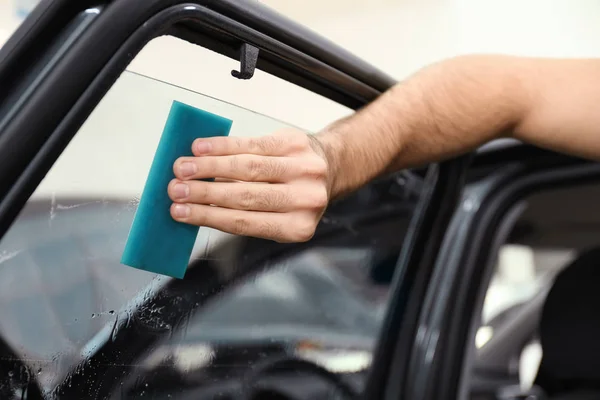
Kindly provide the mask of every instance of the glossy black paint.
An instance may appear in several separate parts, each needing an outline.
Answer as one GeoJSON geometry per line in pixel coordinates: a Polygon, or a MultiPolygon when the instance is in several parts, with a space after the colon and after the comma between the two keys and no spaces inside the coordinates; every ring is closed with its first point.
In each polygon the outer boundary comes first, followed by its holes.
{"type": "Polygon", "coordinates": [[[429,185],[424,188],[419,208],[412,217],[410,232],[403,245],[403,251],[398,261],[390,306],[378,345],[367,387],[364,395],[365,399],[394,399],[405,398],[406,386],[410,385],[407,368],[407,355],[412,352],[413,339],[421,326],[416,323],[416,317],[421,309],[426,288],[430,283],[430,277],[437,253],[460,197],[465,182],[467,168],[472,159],[471,154],[441,164],[435,173],[433,167],[426,181],[429,185]]]}
{"type": "Polygon", "coordinates": [[[58,33],[62,31],[84,10],[100,3],[92,0],[82,0],[77,2],[70,0],[42,0],[21,24],[15,32],[0,49],[0,87],[7,91],[22,78],[24,72],[39,61],[39,55],[45,52],[48,47],[53,41],[58,33]]]}
{"type": "Polygon", "coordinates": [[[30,162],[47,139],[62,116],[64,107],[75,95],[71,90],[69,81],[62,81],[65,86],[61,89],[53,86],[53,81],[56,77],[56,71],[60,70],[71,48],[85,33],[97,16],[94,12],[80,14],[63,29],[51,37],[49,46],[37,55],[38,61],[20,69],[16,64],[12,69],[20,74],[20,79],[14,80],[1,95],[0,102],[0,170],[4,172],[0,177],[0,191],[2,198],[0,202],[0,236],[5,232],[11,221],[10,213],[14,218],[14,209],[12,197],[17,194],[12,186],[26,168],[31,168],[30,162]],[[53,94],[51,102],[47,96],[48,92],[53,94]]]}

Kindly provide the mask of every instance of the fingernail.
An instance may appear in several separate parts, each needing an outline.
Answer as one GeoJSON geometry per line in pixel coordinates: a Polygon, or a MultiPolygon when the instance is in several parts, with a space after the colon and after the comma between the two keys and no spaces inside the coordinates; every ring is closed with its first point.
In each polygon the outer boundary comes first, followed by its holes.
{"type": "Polygon", "coordinates": [[[190,214],[190,210],[189,206],[181,204],[178,204],[174,206],[173,213],[175,218],[185,218],[189,216],[190,214]]]}
{"type": "Polygon", "coordinates": [[[195,174],[197,170],[197,168],[195,164],[190,162],[185,162],[180,165],[179,170],[182,176],[190,176],[195,174]]]}
{"type": "Polygon", "coordinates": [[[196,149],[197,153],[202,153],[200,154],[209,153],[212,147],[211,144],[205,141],[198,141],[196,144],[196,149]]]}
{"type": "Polygon", "coordinates": [[[173,188],[174,196],[179,199],[187,198],[189,195],[189,189],[188,185],[181,183],[176,183],[173,188]]]}

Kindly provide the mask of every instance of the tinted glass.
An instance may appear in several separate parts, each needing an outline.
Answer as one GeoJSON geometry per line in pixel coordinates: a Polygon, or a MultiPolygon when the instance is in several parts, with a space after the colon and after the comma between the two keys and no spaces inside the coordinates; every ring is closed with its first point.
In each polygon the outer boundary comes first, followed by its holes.
{"type": "Polygon", "coordinates": [[[201,227],[189,270],[182,281],[123,266],[119,262],[154,153],[173,99],[234,120],[231,135],[261,135],[289,126],[283,122],[219,100],[126,71],[108,93],[44,179],[0,245],[0,352],[0,387],[5,398],[18,398],[37,389],[60,398],[126,398],[233,399],[241,393],[258,398],[272,392],[287,398],[333,399],[333,393],[360,391],[369,368],[372,353],[386,308],[390,279],[417,195],[401,189],[406,182],[395,178],[375,183],[332,207],[319,229],[321,234],[305,245],[288,245],[237,237],[201,227]]]}

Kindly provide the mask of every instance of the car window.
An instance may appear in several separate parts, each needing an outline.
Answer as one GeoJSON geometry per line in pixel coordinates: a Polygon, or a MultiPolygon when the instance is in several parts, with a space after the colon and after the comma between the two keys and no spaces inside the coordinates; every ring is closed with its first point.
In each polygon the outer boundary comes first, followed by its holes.
{"type": "MultiPolygon", "coordinates": [[[[534,248],[527,246],[515,244],[506,244],[500,249],[493,277],[487,290],[482,313],[482,325],[485,326],[500,318],[508,311],[514,307],[527,302],[547,287],[557,270],[568,262],[572,256],[572,252],[568,249],[556,249],[534,248]]],[[[478,347],[483,346],[489,337],[485,333],[481,333],[478,339],[478,347]]]]}
{"type": "Polygon", "coordinates": [[[164,36],[152,40],[136,57],[128,67],[130,71],[192,90],[220,99],[302,128],[315,132],[335,120],[351,114],[352,110],[322,96],[317,95],[309,91],[257,69],[251,79],[242,81],[232,78],[231,71],[240,69],[240,62],[185,41],[171,36],[164,36]],[[199,65],[203,66],[203,70],[198,70],[199,65]],[[201,71],[211,71],[209,74],[201,71]]]}
{"type": "MultiPolygon", "coordinates": [[[[476,349],[472,373],[473,397],[487,395],[501,389],[539,390],[539,379],[544,352],[540,321],[547,304],[547,297],[560,273],[571,266],[591,249],[597,248],[597,223],[594,210],[600,195],[600,185],[593,183],[583,184],[576,183],[568,186],[539,191],[522,200],[514,209],[519,216],[512,224],[507,240],[500,248],[494,261],[492,275],[485,293],[482,313],[478,316],[478,324],[474,343],[476,349]]],[[[578,315],[568,307],[574,307],[566,297],[560,306],[569,314],[578,315]]]]}
{"type": "MultiPolygon", "coordinates": [[[[314,240],[302,246],[287,246],[264,241],[250,241],[207,228],[200,228],[191,261],[213,269],[227,285],[211,285],[206,281],[195,282],[189,273],[182,282],[125,266],[119,263],[142,190],[172,102],[176,100],[233,120],[231,136],[258,136],[292,125],[312,130],[311,122],[300,117],[292,124],[239,105],[228,89],[222,93],[230,102],[218,99],[218,86],[210,86],[210,96],[143,75],[138,61],[118,79],[57,160],[0,243],[0,336],[28,373],[18,375],[14,365],[0,359],[0,372],[8,369],[10,374],[0,374],[0,384],[16,392],[27,382],[36,381],[46,393],[77,388],[80,398],[103,398],[103,389],[118,397],[157,396],[161,398],[229,398],[227,393],[244,392],[246,382],[261,383],[252,389],[301,396],[330,393],[342,384],[360,392],[367,375],[374,347],[386,309],[390,281],[417,195],[397,197],[406,207],[360,223],[351,219],[382,196],[395,195],[396,179],[382,182],[335,205],[322,223],[333,228],[327,240],[314,240]],[[253,272],[236,278],[235,286],[227,280],[242,264],[249,264],[253,272]],[[119,333],[131,326],[141,330],[130,332],[132,343],[122,344],[119,333]],[[117,375],[116,390],[108,389],[107,376],[117,375]],[[292,372],[273,381],[270,365],[279,373],[292,372]],[[141,312],[147,320],[136,326],[133,321],[141,312]],[[201,304],[188,301],[196,296],[209,299],[201,304]],[[102,356],[101,366],[90,366],[91,360],[102,356]],[[163,323],[165,314],[178,324],[163,323]],[[167,298],[160,306],[150,299],[167,298]],[[145,342],[155,331],[158,339],[145,342]],[[97,354],[109,344],[113,350],[97,354]],[[334,381],[322,378],[326,372],[334,381]]],[[[293,96],[280,91],[281,100],[260,106],[301,107],[293,96]]],[[[241,86],[249,83],[235,80],[225,68],[214,73],[241,86]]],[[[250,91],[259,98],[260,83],[260,79],[250,91]]],[[[319,100],[303,104],[308,110],[323,99],[319,100]]],[[[329,117],[338,118],[339,109],[329,117]]]]}

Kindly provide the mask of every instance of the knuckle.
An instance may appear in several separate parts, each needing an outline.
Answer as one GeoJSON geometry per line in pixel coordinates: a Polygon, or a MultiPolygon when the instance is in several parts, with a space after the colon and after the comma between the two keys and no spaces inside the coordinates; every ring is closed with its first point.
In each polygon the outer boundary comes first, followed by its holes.
{"type": "Polygon", "coordinates": [[[289,153],[299,153],[305,151],[311,147],[311,140],[308,134],[295,128],[287,128],[279,131],[271,137],[272,143],[279,152],[283,151],[289,153]]]}
{"type": "Polygon", "coordinates": [[[258,190],[254,189],[245,189],[240,192],[238,196],[238,205],[239,209],[248,210],[263,210],[276,211],[285,208],[290,202],[290,197],[284,190],[278,189],[258,190]]]}
{"type": "Polygon", "coordinates": [[[284,177],[288,169],[288,164],[284,160],[280,159],[274,160],[276,159],[272,159],[266,161],[264,168],[264,173],[269,177],[276,178],[280,178],[284,177]]]}
{"type": "Polygon", "coordinates": [[[305,215],[295,217],[293,225],[294,229],[289,231],[293,233],[291,233],[291,241],[296,242],[306,242],[312,239],[314,235],[316,228],[316,224],[313,218],[305,215]]]}
{"type": "Polygon", "coordinates": [[[195,175],[193,175],[197,177],[206,175],[206,171],[219,171],[219,161],[218,157],[207,156],[203,157],[197,157],[192,160],[197,165],[197,171],[195,175]]]}
{"type": "Polygon", "coordinates": [[[295,145],[297,149],[302,150],[306,149],[310,147],[310,139],[308,135],[302,132],[296,132],[295,134],[291,135],[292,143],[295,145]]]}
{"type": "Polygon", "coordinates": [[[218,154],[227,152],[229,147],[230,147],[228,141],[229,137],[210,137],[206,138],[197,139],[195,143],[206,143],[210,146],[208,151],[202,153],[211,153],[213,152],[218,154]]]}
{"type": "Polygon", "coordinates": [[[232,233],[235,235],[241,236],[245,236],[249,230],[249,224],[248,220],[244,217],[240,215],[234,217],[233,222],[232,233]]]}
{"type": "Polygon", "coordinates": [[[267,154],[273,153],[276,150],[281,146],[281,139],[276,136],[266,136],[258,139],[257,144],[261,151],[267,154]]]}
{"type": "Polygon", "coordinates": [[[327,177],[328,168],[327,164],[325,160],[318,156],[315,156],[310,159],[310,161],[305,164],[305,173],[309,176],[313,178],[321,180],[327,177]]]}
{"type": "Polygon", "coordinates": [[[283,209],[286,205],[290,203],[291,198],[287,192],[283,190],[273,190],[269,195],[265,205],[270,208],[276,210],[283,209]]]}
{"type": "Polygon", "coordinates": [[[257,138],[253,138],[249,139],[248,144],[250,151],[255,152],[259,152],[265,154],[271,154],[277,151],[282,145],[282,141],[280,137],[274,135],[270,135],[257,138]]]}
{"type": "Polygon", "coordinates": [[[286,174],[288,167],[284,161],[277,159],[270,159],[267,157],[260,157],[256,158],[250,158],[247,163],[246,170],[246,175],[249,181],[271,180],[281,178],[286,174]]]}
{"type": "Polygon", "coordinates": [[[282,231],[281,227],[279,224],[270,222],[266,222],[260,225],[259,232],[260,237],[267,238],[272,238],[276,240],[281,237],[282,231]]]}
{"type": "Polygon", "coordinates": [[[288,152],[293,153],[299,153],[304,151],[310,147],[310,140],[307,134],[297,131],[286,132],[288,133],[285,136],[285,147],[288,152]]]}
{"type": "Polygon", "coordinates": [[[231,172],[235,172],[238,171],[239,167],[239,157],[237,156],[231,156],[229,159],[229,169],[231,172]]]}
{"type": "Polygon", "coordinates": [[[250,181],[255,181],[259,179],[263,172],[264,167],[262,161],[255,159],[249,159],[247,165],[246,169],[246,173],[250,181]]]}
{"type": "Polygon", "coordinates": [[[199,206],[188,204],[190,208],[190,214],[188,218],[187,218],[192,224],[200,226],[201,225],[205,225],[207,221],[206,214],[202,212],[200,212],[199,208],[198,210],[199,206]]]}
{"type": "Polygon", "coordinates": [[[258,144],[258,140],[260,139],[254,138],[249,138],[247,142],[247,146],[249,151],[252,152],[256,151],[259,147],[258,144]]]}
{"type": "Polygon", "coordinates": [[[210,202],[211,196],[211,189],[209,184],[205,182],[197,182],[195,186],[198,193],[197,195],[198,197],[199,202],[206,203],[210,202]]]}
{"type": "MultiPolygon", "coordinates": [[[[244,141],[239,137],[228,137],[226,138],[222,138],[224,139],[233,140],[233,144],[234,143],[237,150],[243,149],[244,147],[244,141]]],[[[251,142],[249,142],[250,148],[251,146],[251,142]]]]}
{"type": "Polygon", "coordinates": [[[308,207],[311,209],[319,210],[323,210],[327,206],[329,201],[327,189],[323,186],[319,186],[311,190],[311,194],[309,198],[309,202],[308,207]]]}
{"type": "Polygon", "coordinates": [[[245,210],[249,210],[253,208],[255,204],[255,197],[253,193],[249,190],[243,190],[240,194],[238,200],[239,204],[239,208],[245,210]]]}

